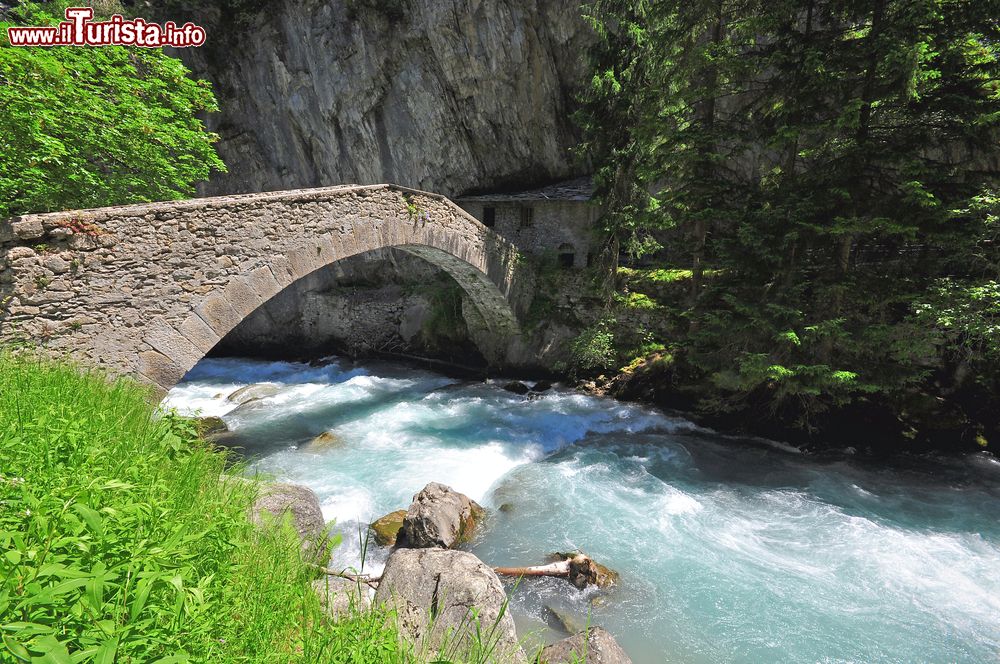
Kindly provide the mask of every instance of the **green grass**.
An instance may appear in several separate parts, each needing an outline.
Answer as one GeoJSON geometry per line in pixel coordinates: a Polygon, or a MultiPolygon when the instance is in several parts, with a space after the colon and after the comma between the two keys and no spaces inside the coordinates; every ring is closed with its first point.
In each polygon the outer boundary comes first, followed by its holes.
{"type": "Polygon", "coordinates": [[[225,479],[226,456],[199,439],[188,420],[158,415],[148,402],[149,393],[129,380],[114,381],[67,366],[0,353],[0,606],[0,661],[65,662],[397,662],[411,659],[388,614],[377,612],[356,615],[333,626],[323,619],[319,602],[309,585],[313,575],[300,557],[298,540],[286,524],[260,531],[245,516],[257,489],[254,483],[225,479]]]}

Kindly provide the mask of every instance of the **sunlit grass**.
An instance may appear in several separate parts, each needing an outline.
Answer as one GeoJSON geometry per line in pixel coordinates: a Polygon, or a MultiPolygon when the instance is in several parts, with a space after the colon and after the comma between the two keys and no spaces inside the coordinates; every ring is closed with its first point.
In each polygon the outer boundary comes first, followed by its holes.
{"type": "Polygon", "coordinates": [[[111,382],[101,375],[35,359],[0,355],[0,579],[1,661],[92,662],[289,662],[407,661],[409,657],[389,615],[373,611],[331,627],[310,587],[313,574],[300,557],[299,541],[289,527],[257,530],[246,517],[256,491],[255,483],[225,480],[226,456],[198,438],[191,423],[173,416],[157,417],[144,389],[128,380],[111,382]]]}

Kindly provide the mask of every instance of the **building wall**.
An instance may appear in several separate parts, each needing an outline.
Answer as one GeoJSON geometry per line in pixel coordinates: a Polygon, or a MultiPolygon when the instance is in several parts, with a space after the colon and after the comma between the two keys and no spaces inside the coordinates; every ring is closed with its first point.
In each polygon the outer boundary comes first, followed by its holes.
{"type": "Polygon", "coordinates": [[[568,244],[573,247],[574,259],[573,267],[581,268],[588,266],[588,257],[595,249],[597,242],[596,224],[601,210],[594,204],[584,201],[551,201],[509,202],[459,201],[460,206],[480,221],[484,221],[484,208],[493,206],[496,210],[495,222],[492,228],[496,233],[529,253],[540,254],[550,251],[561,254],[568,244]],[[532,209],[532,223],[526,226],[522,222],[522,210],[527,207],[532,209]]]}

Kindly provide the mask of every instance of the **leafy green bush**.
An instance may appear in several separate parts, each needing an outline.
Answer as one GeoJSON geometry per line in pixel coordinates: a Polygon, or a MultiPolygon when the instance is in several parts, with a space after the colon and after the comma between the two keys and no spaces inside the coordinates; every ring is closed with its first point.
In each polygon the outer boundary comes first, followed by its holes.
{"type": "Polygon", "coordinates": [[[590,373],[607,369],[614,365],[617,355],[614,336],[612,329],[615,323],[614,319],[605,318],[582,331],[570,344],[570,368],[575,373],[590,373]]]}

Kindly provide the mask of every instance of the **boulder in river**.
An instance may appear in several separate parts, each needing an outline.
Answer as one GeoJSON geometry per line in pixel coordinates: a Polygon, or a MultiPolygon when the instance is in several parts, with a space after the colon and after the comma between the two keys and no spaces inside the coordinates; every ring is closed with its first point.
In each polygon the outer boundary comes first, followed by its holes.
{"type": "Polygon", "coordinates": [[[334,621],[350,617],[355,614],[367,611],[371,605],[368,588],[365,584],[347,579],[333,576],[326,576],[313,582],[313,589],[319,598],[325,614],[334,621]]]}
{"type": "Polygon", "coordinates": [[[397,549],[388,559],[375,595],[375,603],[395,610],[402,635],[415,645],[416,650],[432,656],[439,653],[448,661],[466,661],[476,645],[476,633],[482,634],[482,646],[491,654],[489,661],[508,662],[524,662],[525,658],[518,641],[513,620],[507,608],[507,599],[499,579],[491,569],[471,553],[433,548],[429,549],[397,549]]]}
{"type": "Polygon", "coordinates": [[[544,380],[540,380],[535,383],[531,388],[531,392],[539,393],[544,392],[550,390],[553,386],[551,382],[544,380]]]}
{"type": "Polygon", "coordinates": [[[266,525],[270,520],[290,517],[292,525],[302,541],[303,550],[307,552],[307,556],[319,562],[324,562],[328,547],[328,534],[318,498],[312,490],[304,486],[284,483],[261,484],[261,490],[251,508],[251,521],[259,525],[266,525]]]}
{"type": "Polygon", "coordinates": [[[228,395],[227,400],[237,404],[242,404],[249,401],[269,397],[277,394],[280,389],[279,385],[275,383],[256,383],[239,388],[228,395]]]}
{"type": "Polygon", "coordinates": [[[205,438],[210,438],[230,431],[227,425],[220,417],[213,416],[208,417],[200,417],[195,420],[195,425],[199,435],[205,438]]]}
{"type": "Polygon", "coordinates": [[[590,628],[548,646],[541,651],[538,658],[538,664],[568,664],[585,661],[589,664],[631,664],[632,660],[617,643],[611,634],[599,627],[590,628]]]}
{"type": "Polygon", "coordinates": [[[324,431],[312,439],[307,445],[307,449],[318,451],[342,446],[345,442],[341,437],[329,431],[324,431]]]}
{"type": "Polygon", "coordinates": [[[507,383],[503,387],[503,389],[509,392],[521,395],[527,395],[532,389],[524,383],[519,381],[512,381],[507,383]]]}
{"type": "Polygon", "coordinates": [[[477,525],[485,514],[485,510],[466,496],[443,484],[432,482],[415,495],[404,519],[399,546],[411,548],[427,548],[432,547],[451,548],[457,544],[469,541],[473,535],[477,525]]]}
{"type": "Polygon", "coordinates": [[[398,510],[386,515],[371,523],[369,527],[377,544],[381,546],[391,547],[395,545],[398,536],[403,525],[404,520],[407,514],[407,510],[398,510]]]}

